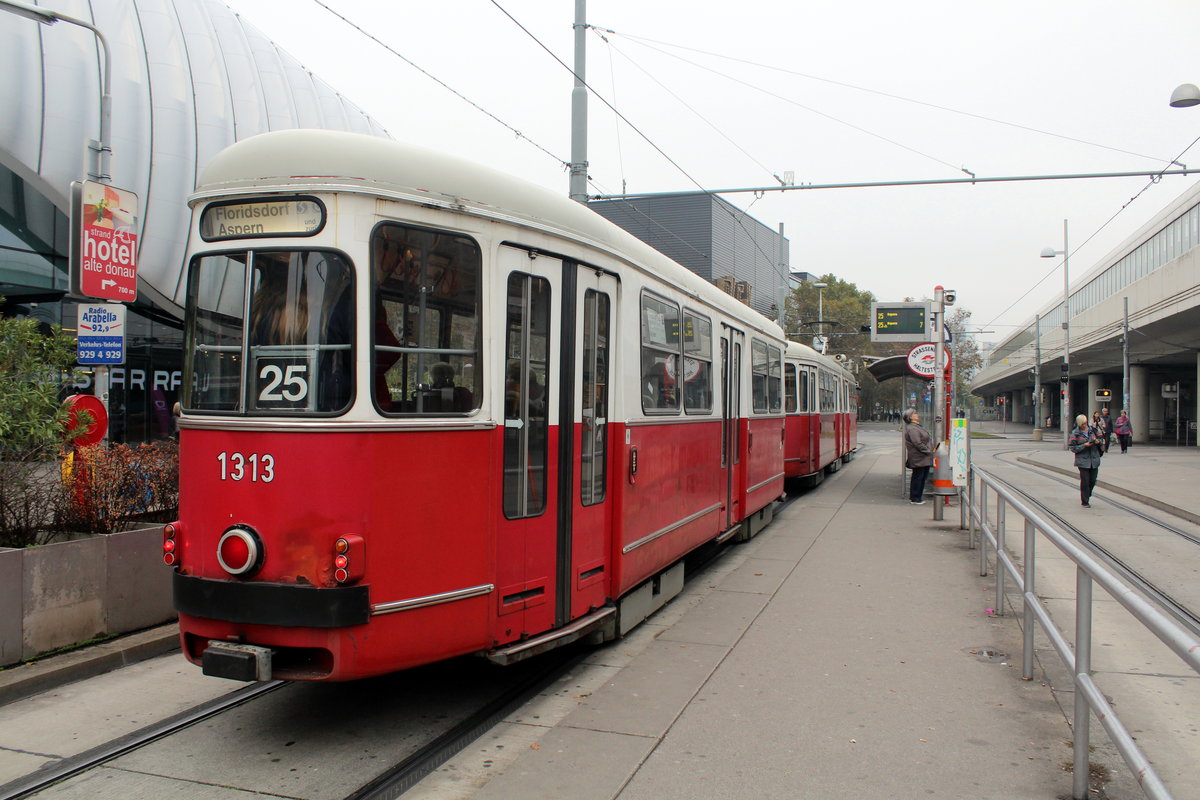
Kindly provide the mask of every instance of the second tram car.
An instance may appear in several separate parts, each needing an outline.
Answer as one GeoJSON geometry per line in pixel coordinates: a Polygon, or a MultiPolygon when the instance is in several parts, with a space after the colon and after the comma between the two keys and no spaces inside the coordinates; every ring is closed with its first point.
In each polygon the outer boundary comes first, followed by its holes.
{"type": "Polygon", "coordinates": [[[208,673],[237,679],[348,680],[470,653],[506,662],[585,636],[600,640],[620,635],[663,604],[682,587],[684,556],[705,543],[751,534],[767,522],[785,487],[785,439],[796,416],[815,452],[796,474],[826,467],[854,446],[847,383],[834,361],[789,345],[773,323],[576,202],[482,167],[384,139],[335,132],[298,130],[262,134],[226,148],[206,169],[193,196],[188,256],[179,520],[164,529],[164,560],[171,565],[184,654],[208,673]]]}
{"type": "Polygon", "coordinates": [[[805,478],[818,483],[825,473],[837,471],[840,466],[853,458],[857,447],[857,382],[853,374],[836,359],[827,357],[802,344],[790,341],[786,347],[784,370],[786,429],[785,476],[790,479],[805,478]]]}

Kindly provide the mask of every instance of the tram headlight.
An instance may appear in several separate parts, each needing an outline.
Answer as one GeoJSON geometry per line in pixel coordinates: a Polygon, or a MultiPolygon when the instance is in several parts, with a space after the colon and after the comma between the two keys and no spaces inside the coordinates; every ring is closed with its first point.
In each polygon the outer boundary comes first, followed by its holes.
{"type": "Polygon", "coordinates": [[[337,539],[334,544],[333,572],[334,580],[339,584],[354,583],[361,579],[365,572],[366,561],[365,556],[365,540],[360,535],[348,534],[337,539]]]}

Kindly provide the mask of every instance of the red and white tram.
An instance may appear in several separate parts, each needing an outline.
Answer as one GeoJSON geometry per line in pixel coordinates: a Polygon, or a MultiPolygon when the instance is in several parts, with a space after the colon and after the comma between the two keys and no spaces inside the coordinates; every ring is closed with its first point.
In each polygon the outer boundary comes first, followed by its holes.
{"type": "Polygon", "coordinates": [[[586,635],[601,640],[622,634],[680,590],[684,555],[705,543],[754,532],[767,522],[784,485],[784,339],[781,328],[579,204],[486,168],[381,139],[336,132],[301,130],[264,134],[233,145],[211,161],[191,199],[181,443],[180,519],[163,533],[185,654],[209,673],[239,679],[357,679],[472,652],[510,661],[586,635]]]}
{"type": "Polygon", "coordinates": [[[834,472],[852,459],[857,447],[857,379],[838,359],[828,357],[807,346],[789,341],[785,354],[784,370],[786,430],[785,474],[788,479],[805,478],[818,483],[825,473],[834,472]]]}

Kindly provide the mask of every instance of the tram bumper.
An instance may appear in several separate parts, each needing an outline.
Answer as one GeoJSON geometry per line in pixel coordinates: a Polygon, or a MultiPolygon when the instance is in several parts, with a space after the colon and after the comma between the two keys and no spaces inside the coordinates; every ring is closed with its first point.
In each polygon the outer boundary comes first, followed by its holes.
{"type": "Polygon", "coordinates": [[[266,681],[271,679],[271,650],[264,647],[211,640],[202,657],[202,671],[204,675],[247,682],[256,681],[266,681]]]}

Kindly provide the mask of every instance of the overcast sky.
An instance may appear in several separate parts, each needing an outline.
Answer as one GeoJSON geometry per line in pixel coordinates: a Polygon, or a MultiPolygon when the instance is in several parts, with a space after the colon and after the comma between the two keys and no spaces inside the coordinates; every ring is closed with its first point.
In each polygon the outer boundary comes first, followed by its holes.
{"type": "MultiPolygon", "coordinates": [[[[593,96],[589,103],[589,193],[650,192],[774,185],[789,170],[804,184],[888,181],[985,177],[1162,170],[1177,159],[1200,168],[1200,145],[1183,153],[1200,135],[1200,108],[1170,109],[1169,94],[1180,82],[1200,83],[1200,1],[1011,0],[1007,2],[843,0],[587,0],[588,22],[611,33],[588,32],[587,80],[635,129],[593,96]]],[[[551,56],[573,65],[574,0],[226,0],[233,9],[385,126],[394,137],[481,161],[567,194],[572,75],[551,56]],[[381,45],[328,10],[356,23],[381,45]]],[[[1068,219],[1072,276],[1081,277],[1198,178],[1166,176],[1121,211],[1151,181],[1135,178],[944,186],[806,190],[781,193],[726,195],[726,199],[791,239],[791,269],[834,274],[885,300],[931,296],[935,285],[954,288],[986,340],[998,341],[1062,294],[1061,259],[1038,258],[1043,247],[1063,248],[1063,219],[1068,219]]]]}

